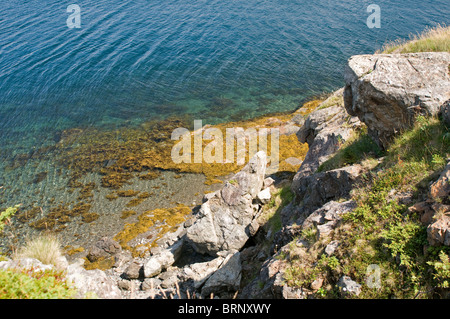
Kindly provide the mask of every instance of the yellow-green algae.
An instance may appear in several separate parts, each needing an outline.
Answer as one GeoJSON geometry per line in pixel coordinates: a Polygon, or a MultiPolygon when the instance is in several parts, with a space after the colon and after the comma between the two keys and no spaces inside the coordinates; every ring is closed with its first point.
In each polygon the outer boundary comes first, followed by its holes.
{"type": "MultiPolygon", "coordinates": [[[[184,120],[170,118],[163,121],[146,122],[138,127],[124,127],[112,130],[103,130],[92,128],[74,128],[62,132],[60,140],[52,150],[58,164],[68,169],[71,175],[67,186],[72,190],[79,189],[79,202],[70,209],[68,204],[62,204],[52,209],[48,215],[30,224],[34,228],[58,231],[63,229],[70,218],[81,215],[84,222],[91,222],[98,218],[98,214],[89,212],[91,205],[85,201],[93,198],[93,192],[97,186],[94,182],[83,184],[80,180],[86,173],[98,173],[102,175],[101,186],[115,190],[104,197],[110,200],[114,200],[120,197],[134,197],[125,206],[130,207],[136,206],[154,193],[129,190],[118,190],[130,183],[131,178],[136,177],[147,180],[159,178],[162,170],[169,170],[181,173],[196,173],[205,175],[207,185],[223,182],[219,178],[239,171],[243,166],[236,163],[176,163],[172,160],[171,151],[177,141],[171,140],[171,135],[174,130],[181,127],[189,128],[192,124],[184,120]]],[[[122,231],[117,234],[115,238],[124,248],[132,251],[134,255],[138,255],[146,249],[136,249],[143,245],[131,247],[127,244],[135,237],[148,231],[150,227],[157,227],[158,233],[147,246],[155,245],[155,241],[169,231],[174,231],[175,227],[184,221],[191,211],[186,205],[164,209],[159,208],[139,214],[137,223],[125,225],[122,231]]],[[[234,127],[249,128],[274,128],[279,127],[298,114],[306,116],[320,104],[321,100],[315,100],[306,103],[296,112],[267,115],[250,120],[230,122],[214,125],[226,137],[226,129],[234,127]]],[[[308,150],[307,144],[300,144],[294,133],[290,135],[279,135],[279,153],[280,171],[296,172],[299,166],[292,165],[283,160],[293,157],[303,159],[308,150]]],[[[36,216],[42,209],[34,207],[20,216],[24,222],[36,216]]],[[[26,162],[28,158],[17,156],[15,165],[26,162]]],[[[203,150],[211,141],[203,138],[203,150]]],[[[124,217],[134,211],[124,211],[124,217]]],[[[270,142],[266,150],[270,153],[270,142]]],[[[227,146],[223,144],[224,152],[227,146]]],[[[34,154],[46,153],[42,151],[34,154]]]]}
{"type": "MultiPolygon", "coordinates": [[[[57,146],[59,163],[71,170],[72,176],[69,187],[82,187],[82,193],[88,196],[91,187],[83,186],[77,179],[89,172],[97,172],[102,174],[101,186],[119,189],[127,183],[132,177],[136,176],[142,179],[156,179],[160,174],[159,170],[169,170],[187,173],[200,173],[206,175],[206,184],[221,182],[218,178],[239,171],[243,166],[236,163],[175,163],[172,159],[171,153],[172,149],[177,142],[171,139],[171,134],[175,129],[183,127],[189,128],[191,124],[179,119],[169,119],[162,121],[145,123],[138,127],[125,127],[109,131],[91,128],[83,130],[79,129],[73,129],[64,132],[60,141],[57,146]]],[[[320,104],[321,100],[315,100],[304,104],[296,113],[285,113],[263,116],[250,120],[224,123],[212,126],[221,130],[225,137],[226,128],[239,127],[244,129],[251,128],[274,128],[287,121],[295,114],[307,115],[320,104]]],[[[293,166],[283,161],[290,157],[304,157],[308,149],[306,145],[298,142],[295,134],[280,136],[279,149],[280,170],[294,172],[298,170],[298,166],[293,166]]],[[[212,141],[203,139],[203,149],[212,141]]],[[[227,147],[224,142],[223,149],[227,147]]],[[[267,151],[270,152],[270,144],[267,151]]],[[[112,199],[112,195],[107,198],[112,199]]]]}
{"type": "Polygon", "coordinates": [[[148,249],[156,245],[155,242],[166,233],[175,231],[180,224],[185,221],[191,212],[191,209],[187,206],[183,205],[179,205],[176,207],[164,209],[159,208],[149,211],[147,211],[138,216],[138,221],[134,223],[130,223],[125,225],[122,231],[119,232],[114,238],[114,240],[118,241],[122,248],[131,251],[134,257],[142,255],[142,249],[138,249],[144,247],[148,249]],[[148,243],[144,244],[140,244],[132,247],[128,243],[139,235],[148,231],[152,227],[156,227],[158,231],[156,236],[148,243]]]}

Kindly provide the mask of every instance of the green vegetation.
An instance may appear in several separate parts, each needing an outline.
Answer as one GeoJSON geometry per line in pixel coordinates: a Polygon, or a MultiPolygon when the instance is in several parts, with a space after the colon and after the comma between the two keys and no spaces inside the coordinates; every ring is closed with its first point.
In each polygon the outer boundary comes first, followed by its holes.
{"type": "Polygon", "coordinates": [[[75,297],[76,291],[67,283],[63,272],[59,271],[51,270],[37,272],[33,271],[4,270],[0,270],[0,299],[66,299],[75,297]]]}
{"type": "Polygon", "coordinates": [[[379,157],[384,154],[378,145],[377,145],[367,133],[367,129],[362,129],[344,143],[336,154],[331,158],[318,167],[318,172],[326,171],[339,168],[350,165],[361,163],[365,160],[368,160],[379,157]]]}
{"type": "Polygon", "coordinates": [[[437,281],[439,289],[440,288],[450,288],[450,261],[449,257],[444,251],[440,251],[439,256],[440,261],[429,261],[428,264],[434,267],[435,273],[433,278],[437,281]]]}
{"type": "Polygon", "coordinates": [[[343,96],[341,95],[337,95],[331,97],[322,103],[318,108],[318,110],[325,109],[335,105],[343,106],[344,104],[343,96]]]}
{"type": "MultiPolygon", "coordinates": [[[[346,215],[346,219],[352,226],[351,231],[344,236],[349,245],[355,244],[358,240],[368,245],[372,254],[352,254],[349,267],[357,279],[363,280],[368,263],[376,264],[389,273],[390,280],[385,282],[382,289],[376,293],[370,289],[367,296],[388,297],[393,295],[397,297],[414,297],[420,292],[428,291],[439,284],[430,277],[431,270],[429,266],[446,247],[427,249],[426,228],[420,221],[420,216],[408,212],[407,205],[401,202],[396,194],[412,194],[412,200],[423,198],[428,192],[428,184],[436,173],[442,170],[445,164],[445,160],[450,152],[450,141],[445,137],[449,130],[436,119],[432,118],[419,117],[415,128],[399,136],[390,148],[382,166],[383,170],[373,174],[373,179],[364,187],[356,191],[352,198],[358,202],[358,208],[346,215]]],[[[360,245],[357,249],[365,249],[360,245]]]]}
{"type": "Polygon", "coordinates": [[[364,177],[365,181],[360,187],[353,190],[351,197],[358,205],[356,209],[344,215],[344,221],[334,232],[333,239],[342,243],[333,254],[334,261],[321,253],[327,244],[326,240],[314,241],[314,229],[305,229],[300,236],[309,243],[308,252],[310,260],[291,258],[284,278],[290,286],[308,288],[315,279],[325,278],[324,285],[316,293],[317,297],[336,298],[334,288],[339,277],[346,274],[364,286],[358,298],[432,298],[441,295],[443,289],[449,289],[450,275],[449,246],[430,247],[427,240],[426,225],[422,224],[419,215],[407,209],[415,203],[422,201],[429,193],[429,183],[434,180],[443,169],[450,154],[449,130],[436,118],[418,117],[415,127],[399,136],[383,155],[368,140],[368,136],[363,132],[341,149],[335,157],[323,165],[322,170],[331,169],[366,160],[376,162],[376,167],[372,167],[364,177]],[[381,288],[370,288],[365,284],[369,267],[374,264],[381,268],[381,288]],[[405,196],[410,200],[404,201],[405,196]]]}
{"type": "MultiPolygon", "coordinates": [[[[8,269],[6,270],[0,269],[0,299],[60,299],[75,298],[76,290],[66,280],[64,271],[60,270],[53,270],[37,271],[34,269],[8,269]]],[[[60,266],[58,258],[62,256],[58,240],[54,237],[50,235],[45,235],[36,238],[30,241],[24,246],[19,248],[13,257],[14,259],[23,258],[35,258],[46,264],[50,264],[54,265],[58,268],[60,266]]],[[[0,225],[4,225],[3,221],[8,220],[17,210],[18,206],[6,210],[0,214],[0,225]]],[[[1,227],[0,234],[4,228],[1,227]]]]}
{"type": "Polygon", "coordinates": [[[289,186],[284,186],[277,191],[273,194],[269,203],[265,206],[265,210],[262,216],[262,221],[265,225],[267,232],[274,234],[282,228],[282,223],[280,214],[282,209],[289,203],[293,200],[294,196],[289,186]]]}
{"type": "Polygon", "coordinates": [[[411,35],[409,40],[407,41],[398,40],[384,45],[382,49],[378,53],[383,53],[387,54],[392,53],[404,53],[427,52],[450,52],[450,27],[442,26],[438,25],[437,27],[433,28],[429,28],[425,30],[422,34],[416,35],[411,35]]]}

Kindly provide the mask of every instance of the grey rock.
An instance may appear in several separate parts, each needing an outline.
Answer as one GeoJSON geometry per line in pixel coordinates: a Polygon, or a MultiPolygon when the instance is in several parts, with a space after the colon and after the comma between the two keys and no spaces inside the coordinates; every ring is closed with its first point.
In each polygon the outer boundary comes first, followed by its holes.
{"type": "Polygon", "coordinates": [[[162,282],[161,279],[157,278],[153,277],[155,278],[147,278],[142,282],[141,286],[141,290],[147,291],[150,290],[157,290],[158,288],[158,286],[160,286],[162,282]]]}
{"type": "MultiPolygon", "coordinates": [[[[354,186],[359,180],[364,168],[360,165],[356,164],[351,166],[314,174],[303,178],[298,181],[297,187],[293,189],[296,195],[296,201],[301,202],[302,206],[301,214],[306,217],[315,210],[319,208],[324,204],[330,201],[347,197],[354,186]]],[[[302,218],[302,216],[294,216],[292,217],[302,218]]]]}
{"type": "Polygon", "coordinates": [[[300,114],[297,114],[292,117],[291,121],[295,123],[296,125],[303,126],[305,122],[305,120],[304,116],[300,114]]]}
{"type": "Polygon", "coordinates": [[[358,296],[361,292],[361,285],[351,279],[350,277],[346,276],[342,276],[339,280],[337,284],[338,287],[342,296],[344,297],[351,296],[358,296]]]}
{"type": "Polygon", "coordinates": [[[124,272],[124,277],[128,279],[137,279],[143,275],[143,266],[141,262],[137,259],[134,259],[128,266],[124,272]]]}
{"type": "Polygon", "coordinates": [[[170,247],[166,249],[163,249],[158,253],[148,258],[144,263],[144,275],[146,278],[153,277],[159,274],[170,266],[174,264],[181,254],[184,242],[183,240],[179,240],[170,247]]]}
{"type": "Polygon", "coordinates": [[[158,277],[161,281],[160,287],[167,289],[168,288],[175,287],[175,284],[178,283],[179,280],[178,275],[179,271],[175,269],[171,269],[173,270],[168,270],[160,274],[158,277]]]}
{"type": "Polygon", "coordinates": [[[325,252],[328,256],[332,256],[335,252],[339,245],[340,244],[338,240],[333,240],[326,246],[325,251],[325,252]]]}
{"type": "Polygon", "coordinates": [[[186,237],[188,241],[195,250],[202,254],[208,254],[212,256],[217,256],[220,252],[224,252],[241,249],[246,242],[250,238],[249,226],[258,212],[259,206],[254,204],[253,201],[262,188],[264,180],[267,162],[267,158],[264,152],[258,152],[241,171],[236,174],[230,181],[226,183],[222,189],[212,194],[201,206],[194,222],[187,230],[186,237]]]}
{"type": "Polygon", "coordinates": [[[352,211],[357,206],[356,202],[350,200],[341,203],[334,201],[329,202],[316,210],[305,219],[302,225],[303,229],[315,226],[319,229],[319,227],[324,226],[322,231],[326,233],[329,228],[330,232],[338,223],[342,218],[341,216],[345,213],[352,211]]]}
{"type": "Polygon", "coordinates": [[[86,257],[89,261],[94,262],[100,259],[100,258],[109,257],[121,251],[121,247],[119,243],[108,237],[103,237],[95,243],[93,247],[91,247],[86,257]]]}
{"type": "Polygon", "coordinates": [[[257,199],[263,204],[265,204],[269,202],[271,198],[271,193],[269,188],[265,188],[257,194],[257,199]]]}
{"type": "Polygon", "coordinates": [[[218,257],[210,261],[195,263],[188,266],[184,267],[183,271],[185,280],[189,280],[189,279],[193,280],[193,285],[195,289],[199,289],[204,283],[222,264],[225,259],[224,257],[218,257]]]}
{"type": "Polygon", "coordinates": [[[326,100],[318,106],[318,108],[309,115],[304,124],[297,133],[298,140],[302,143],[308,143],[309,149],[298,171],[294,177],[291,188],[295,192],[301,182],[301,179],[315,173],[319,166],[327,160],[338,151],[340,146],[351,137],[354,131],[363,125],[357,117],[353,117],[348,114],[343,106],[338,102],[343,93],[343,88],[336,92],[326,100]]]}
{"type": "Polygon", "coordinates": [[[223,262],[220,268],[211,275],[204,285],[201,291],[202,296],[209,296],[212,292],[215,296],[225,292],[234,292],[238,290],[240,285],[241,279],[241,273],[242,269],[240,257],[240,253],[236,251],[236,253],[228,255],[223,262]]]}
{"type": "Polygon", "coordinates": [[[120,290],[114,280],[106,275],[104,271],[97,269],[87,270],[82,267],[82,259],[80,262],[69,265],[66,270],[67,274],[66,276],[67,280],[73,283],[78,291],[77,297],[82,298],[87,296],[92,297],[96,297],[102,299],[120,299],[122,298],[120,290]]]}
{"type": "Polygon", "coordinates": [[[295,288],[284,285],[282,288],[282,298],[285,299],[306,299],[306,295],[307,296],[303,290],[304,289],[299,288],[295,288]]]}
{"type": "Polygon", "coordinates": [[[274,184],[275,180],[273,178],[269,177],[267,177],[266,179],[265,177],[263,184],[263,188],[268,188],[274,184]]]}
{"type": "Polygon", "coordinates": [[[364,55],[353,56],[349,60],[344,74],[346,85],[344,95],[345,108],[349,114],[356,116],[367,125],[369,133],[381,148],[387,148],[395,135],[409,128],[413,125],[416,115],[420,114],[427,115],[435,115],[440,112],[440,108],[450,97],[450,76],[448,70],[448,66],[450,62],[450,53],[444,52],[429,52],[425,53],[364,55]]]}

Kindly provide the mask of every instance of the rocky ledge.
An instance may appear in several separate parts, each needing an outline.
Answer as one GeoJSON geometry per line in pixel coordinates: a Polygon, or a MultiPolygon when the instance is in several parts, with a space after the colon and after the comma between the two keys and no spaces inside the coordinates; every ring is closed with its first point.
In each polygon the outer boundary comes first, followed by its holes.
{"type": "MultiPolygon", "coordinates": [[[[177,231],[164,236],[146,258],[134,258],[111,239],[102,237],[86,256],[92,261],[105,257],[114,261],[113,267],[107,270],[84,270],[81,260],[70,265],[63,261],[68,277],[79,290],[80,298],[90,292],[101,298],[208,298],[212,296],[223,298],[308,298],[323,285],[323,278],[315,279],[307,290],[289,287],[284,279],[286,263],[282,256],[288,252],[305,261],[304,267],[308,267],[308,249],[311,244],[304,240],[294,240],[305,230],[313,226],[317,229],[316,238],[327,242],[324,253],[330,257],[342,243],[332,238],[331,234],[341,223],[343,214],[352,211],[358,205],[350,199],[350,193],[362,183],[368,167],[358,164],[318,172],[319,167],[329,159],[360,129],[366,127],[369,134],[382,148],[386,148],[395,136],[413,125],[418,114],[431,115],[442,114],[443,119],[450,124],[450,94],[450,53],[419,53],[415,54],[372,55],[355,56],[350,59],[345,73],[346,87],[337,91],[324,101],[305,119],[301,118],[302,127],[297,132],[298,141],[308,144],[309,150],[300,168],[291,181],[277,181],[266,174],[267,158],[264,152],[257,153],[242,170],[229,179],[220,190],[204,196],[203,203],[193,210],[192,218],[180,225],[177,231]],[[280,210],[281,228],[274,234],[263,227],[261,216],[280,184],[290,186],[295,197],[280,210]]],[[[437,212],[449,212],[450,160],[446,167],[429,186],[429,198],[417,203],[410,203],[408,211],[420,214],[422,222],[426,225],[429,245],[450,245],[450,220],[447,213],[437,215],[437,212]]],[[[342,297],[355,296],[361,292],[361,285],[348,276],[343,276],[335,283],[342,297]]],[[[49,267],[32,260],[1,262],[0,268],[28,267],[32,263],[36,268],[49,267]]]]}

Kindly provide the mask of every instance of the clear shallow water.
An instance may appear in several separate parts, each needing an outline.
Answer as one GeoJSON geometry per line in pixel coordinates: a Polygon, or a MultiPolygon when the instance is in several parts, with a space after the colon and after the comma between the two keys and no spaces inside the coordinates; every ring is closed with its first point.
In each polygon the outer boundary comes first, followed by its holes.
{"type": "Polygon", "coordinates": [[[100,1],[87,0],[64,3],[60,1],[13,1],[0,3],[0,161],[3,207],[32,199],[40,191],[43,203],[63,192],[66,181],[52,174],[52,161],[34,163],[12,170],[4,169],[6,161],[17,154],[29,153],[45,145],[53,145],[57,132],[74,127],[99,127],[110,128],[135,125],[147,120],[160,119],[172,115],[202,119],[204,124],[246,118],[271,112],[294,110],[304,101],[314,95],[331,91],[343,85],[342,73],[346,60],[353,54],[373,53],[386,41],[406,37],[411,33],[421,32],[425,27],[449,23],[450,7],[448,0],[403,0],[393,3],[387,0],[367,1],[352,0],[340,1],[317,0],[233,1],[170,0],[100,1]],[[81,7],[81,29],[69,29],[66,24],[67,4],[76,3],[81,7]],[[374,2],[381,7],[381,29],[368,29],[366,7],[374,2]],[[35,188],[28,181],[43,170],[48,171],[48,177],[35,188]]]}

